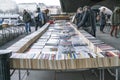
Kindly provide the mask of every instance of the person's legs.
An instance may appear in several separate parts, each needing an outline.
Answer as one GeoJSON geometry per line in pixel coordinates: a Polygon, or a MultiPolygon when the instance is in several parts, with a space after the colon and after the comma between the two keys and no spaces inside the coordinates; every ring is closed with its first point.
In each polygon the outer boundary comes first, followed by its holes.
{"type": "Polygon", "coordinates": [[[104,33],[105,23],[102,28],[102,30],[104,33]]]}
{"type": "Polygon", "coordinates": [[[117,25],[115,28],[115,37],[118,38],[117,33],[117,25]]]}
{"type": "Polygon", "coordinates": [[[29,32],[31,32],[31,27],[29,22],[27,23],[29,32]]]}
{"type": "Polygon", "coordinates": [[[96,29],[92,29],[91,32],[91,33],[95,38],[96,36],[96,29]]]}
{"type": "Polygon", "coordinates": [[[100,31],[104,33],[104,29],[105,25],[103,24],[101,25],[100,26],[100,31]]]}
{"type": "Polygon", "coordinates": [[[100,25],[100,31],[102,31],[102,25],[100,25]]]}
{"type": "Polygon", "coordinates": [[[118,25],[117,32],[118,37],[120,37],[120,25],[118,25]]]}
{"type": "Polygon", "coordinates": [[[113,35],[113,31],[114,33],[115,26],[112,26],[112,28],[110,34],[112,37],[113,35]]]}
{"type": "Polygon", "coordinates": [[[35,27],[35,31],[37,31],[38,27],[38,22],[36,22],[35,27]]]}
{"type": "Polygon", "coordinates": [[[25,28],[27,34],[28,32],[28,27],[27,23],[25,23],[25,28]]]}
{"type": "Polygon", "coordinates": [[[43,26],[41,21],[39,21],[39,27],[41,28],[43,26]]]}

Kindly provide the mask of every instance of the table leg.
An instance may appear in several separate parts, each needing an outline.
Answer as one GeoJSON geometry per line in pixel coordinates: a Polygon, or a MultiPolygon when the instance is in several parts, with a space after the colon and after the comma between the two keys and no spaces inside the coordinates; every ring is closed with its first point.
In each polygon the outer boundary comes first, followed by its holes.
{"type": "Polygon", "coordinates": [[[118,73],[118,68],[116,68],[116,71],[115,80],[118,80],[118,75],[119,71],[118,73]]]}
{"type": "Polygon", "coordinates": [[[54,79],[54,80],[58,80],[56,78],[56,74],[57,72],[55,70],[54,79]]]}
{"type": "Polygon", "coordinates": [[[18,70],[19,80],[21,80],[21,73],[20,69],[18,70]]]}
{"type": "Polygon", "coordinates": [[[102,80],[104,80],[104,69],[102,69],[102,80]]]}

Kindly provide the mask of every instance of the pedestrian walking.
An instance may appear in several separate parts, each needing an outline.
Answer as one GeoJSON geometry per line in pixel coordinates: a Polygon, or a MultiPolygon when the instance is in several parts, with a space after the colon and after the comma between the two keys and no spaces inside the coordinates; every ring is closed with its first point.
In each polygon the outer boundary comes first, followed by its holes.
{"type": "Polygon", "coordinates": [[[37,8],[37,10],[34,15],[35,23],[35,30],[37,31],[39,25],[40,29],[43,25],[44,23],[44,18],[43,14],[40,9],[41,8],[37,8]]]}
{"type": "Polygon", "coordinates": [[[106,24],[106,16],[105,11],[106,9],[104,7],[100,13],[100,30],[102,33],[106,33],[104,31],[104,28],[106,24]]]}
{"type": "Polygon", "coordinates": [[[29,13],[25,10],[23,12],[23,20],[25,24],[26,35],[27,34],[30,32],[31,32],[30,21],[31,23],[31,17],[29,13]]]}

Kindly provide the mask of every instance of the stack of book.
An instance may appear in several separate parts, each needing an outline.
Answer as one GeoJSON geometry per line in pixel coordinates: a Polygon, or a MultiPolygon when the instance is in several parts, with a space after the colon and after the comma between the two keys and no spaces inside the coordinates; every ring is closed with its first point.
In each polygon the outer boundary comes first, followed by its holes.
{"type": "Polygon", "coordinates": [[[32,45],[44,32],[48,29],[49,23],[47,23],[47,24],[42,27],[42,28],[35,32],[31,34],[20,40],[11,46],[6,49],[9,50],[10,50],[15,53],[22,53],[26,51],[26,49],[28,49],[30,45],[32,45]]]}
{"type": "MultiPolygon", "coordinates": [[[[73,24],[61,22],[54,24],[53,24],[49,27],[47,31],[43,34],[42,35],[38,40],[34,42],[24,54],[20,54],[16,53],[11,56],[11,67],[14,68],[34,69],[52,69],[59,70],[72,69],[91,68],[107,67],[120,66],[119,57],[120,56],[119,51],[112,47],[97,39],[89,34],[83,30],[80,30],[80,32],[74,28],[75,27],[71,25],[73,24]],[[59,24],[61,25],[58,25],[59,24]]],[[[22,40],[23,42],[25,41],[23,40],[22,40]]],[[[29,40],[28,41],[29,43],[29,40]]]]}

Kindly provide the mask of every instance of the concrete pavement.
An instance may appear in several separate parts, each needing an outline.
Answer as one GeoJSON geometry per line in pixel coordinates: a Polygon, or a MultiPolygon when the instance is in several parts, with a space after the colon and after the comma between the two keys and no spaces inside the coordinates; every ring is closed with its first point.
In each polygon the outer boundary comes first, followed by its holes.
{"type": "Polygon", "coordinates": [[[108,44],[119,50],[120,50],[120,38],[111,37],[110,34],[110,30],[107,29],[106,31],[106,28],[104,29],[105,33],[101,33],[99,30],[99,28],[98,26],[96,33],[96,38],[101,40],[107,44],[108,44]]]}

